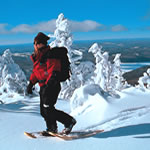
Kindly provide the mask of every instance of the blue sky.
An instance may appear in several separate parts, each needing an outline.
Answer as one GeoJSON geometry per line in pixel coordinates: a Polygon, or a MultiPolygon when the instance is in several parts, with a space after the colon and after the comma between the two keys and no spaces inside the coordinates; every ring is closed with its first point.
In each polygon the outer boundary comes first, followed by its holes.
{"type": "Polygon", "coordinates": [[[55,28],[55,21],[60,13],[63,13],[65,17],[73,24],[72,28],[71,28],[74,40],[92,40],[103,39],[126,38],[139,38],[150,37],[150,0],[2,0],[0,10],[0,45],[6,44],[27,43],[32,43],[35,35],[40,31],[48,34],[53,32],[55,28]]]}

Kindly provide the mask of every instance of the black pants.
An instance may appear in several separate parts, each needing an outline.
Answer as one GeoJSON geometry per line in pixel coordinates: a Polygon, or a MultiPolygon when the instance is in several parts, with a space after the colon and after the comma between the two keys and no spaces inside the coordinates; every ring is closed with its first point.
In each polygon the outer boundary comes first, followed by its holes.
{"type": "Polygon", "coordinates": [[[66,113],[62,111],[56,109],[55,106],[55,105],[57,101],[58,95],[61,89],[60,84],[61,83],[58,83],[54,85],[49,85],[48,87],[44,87],[44,86],[40,88],[40,112],[43,118],[45,119],[48,130],[49,129],[53,127],[56,127],[57,129],[57,125],[56,121],[58,121],[62,123],[66,128],[71,122],[73,117],[72,117],[66,113]]]}

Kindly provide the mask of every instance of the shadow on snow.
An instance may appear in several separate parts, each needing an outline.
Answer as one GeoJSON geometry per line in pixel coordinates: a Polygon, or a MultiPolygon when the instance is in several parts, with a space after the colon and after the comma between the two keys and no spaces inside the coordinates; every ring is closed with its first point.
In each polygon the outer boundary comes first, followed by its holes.
{"type": "Polygon", "coordinates": [[[150,138],[150,136],[144,136],[142,135],[144,134],[150,134],[150,124],[148,123],[144,124],[135,125],[127,126],[111,130],[111,131],[104,132],[96,135],[93,137],[98,138],[106,138],[115,137],[130,136],[134,136],[135,139],[136,138],[150,138]],[[135,137],[137,135],[141,135],[143,136],[140,136],[135,137]]]}
{"type": "Polygon", "coordinates": [[[21,113],[32,113],[38,115],[39,115],[39,104],[33,102],[25,101],[17,101],[12,103],[6,104],[1,104],[0,107],[0,111],[6,112],[21,113]]]}

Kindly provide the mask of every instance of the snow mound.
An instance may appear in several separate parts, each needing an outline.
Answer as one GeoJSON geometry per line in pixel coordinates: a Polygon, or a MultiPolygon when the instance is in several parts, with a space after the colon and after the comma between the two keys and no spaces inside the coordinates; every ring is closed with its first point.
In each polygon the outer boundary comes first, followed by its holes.
{"type": "Polygon", "coordinates": [[[70,100],[71,108],[72,111],[77,108],[84,105],[85,102],[89,100],[89,96],[93,96],[97,94],[101,95],[100,94],[102,93],[102,89],[100,88],[101,87],[95,84],[89,84],[91,85],[86,85],[79,87],[81,88],[76,89],[73,95],[70,100]]]}
{"type": "Polygon", "coordinates": [[[88,97],[88,101],[86,101],[83,105],[79,106],[71,112],[71,115],[76,116],[82,116],[80,115],[84,116],[82,115],[86,116],[84,115],[88,116],[88,118],[91,116],[90,120],[91,118],[92,120],[93,114],[94,112],[94,119],[95,121],[97,117],[99,121],[102,119],[103,119],[103,114],[105,111],[107,107],[107,102],[101,95],[97,94],[94,97],[94,100],[92,95],[89,95],[88,97]],[[96,113],[99,116],[95,116],[96,113]]]}
{"type": "Polygon", "coordinates": [[[103,91],[99,86],[95,84],[90,84],[92,85],[86,85],[82,87],[81,87],[75,91],[71,99],[71,103],[70,101],[71,107],[71,115],[75,117],[78,121],[83,123],[82,126],[83,128],[87,126],[87,125],[92,125],[93,123],[95,124],[99,122],[104,119],[104,114],[107,109],[108,103],[105,98],[101,94],[103,91]],[[88,120],[88,124],[87,123],[88,120]]]}

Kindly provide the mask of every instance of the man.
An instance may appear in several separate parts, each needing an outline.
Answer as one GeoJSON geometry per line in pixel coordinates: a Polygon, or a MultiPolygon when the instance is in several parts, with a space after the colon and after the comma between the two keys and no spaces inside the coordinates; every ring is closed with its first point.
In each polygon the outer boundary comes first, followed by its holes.
{"type": "Polygon", "coordinates": [[[69,134],[76,123],[76,121],[73,117],[66,113],[62,111],[56,109],[54,105],[55,105],[61,88],[60,84],[59,75],[61,68],[61,61],[54,55],[58,55],[58,53],[53,52],[53,54],[51,54],[52,52],[52,48],[49,48],[51,47],[47,45],[47,42],[50,38],[40,31],[35,38],[34,41],[34,52],[31,56],[31,60],[33,61],[33,71],[30,77],[30,82],[27,88],[27,92],[28,94],[32,94],[32,90],[33,86],[37,83],[39,83],[40,89],[40,112],[42,116],[45,120],[47,128],[47,131],[54,132],[52,133],[56,133],[58,132],[57,128],[57,124],[56,121],[58,121],[62,123],[65,127],[63,131],[64,134],[69,134]]]}

